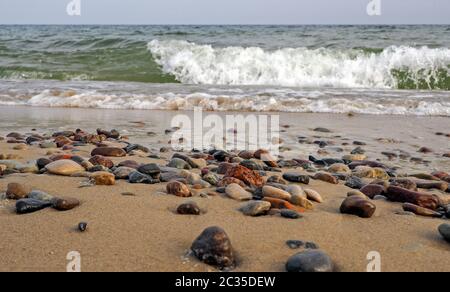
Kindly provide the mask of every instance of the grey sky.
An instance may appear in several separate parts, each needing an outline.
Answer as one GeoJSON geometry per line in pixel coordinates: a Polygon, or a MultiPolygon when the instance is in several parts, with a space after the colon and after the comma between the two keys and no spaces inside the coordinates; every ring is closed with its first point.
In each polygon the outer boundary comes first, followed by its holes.
{"type": "Polygon", "coordinates": [[[382,6],[382,16],[367,16],[366,7],[371,0],[81,0],[81,16],[67,16],[66,7],[71,0],[0,0],[0,24],[7,24],[450,24],[450,0],[381,0],[382,6]]]}

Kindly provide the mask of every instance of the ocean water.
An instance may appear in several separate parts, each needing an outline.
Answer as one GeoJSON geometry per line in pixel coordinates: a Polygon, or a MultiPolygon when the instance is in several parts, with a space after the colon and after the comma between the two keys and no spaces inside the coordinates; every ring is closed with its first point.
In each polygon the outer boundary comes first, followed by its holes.
{"type": "Polygon", "coordinates": [[[224,111],[228,110],[349,113],[450,116],[450,25],[444,26],[0,26],[0,105],[14,105],[103,108],[120,109],[191,109],[195,106],[203,106],[206,110],[224,111]]]}

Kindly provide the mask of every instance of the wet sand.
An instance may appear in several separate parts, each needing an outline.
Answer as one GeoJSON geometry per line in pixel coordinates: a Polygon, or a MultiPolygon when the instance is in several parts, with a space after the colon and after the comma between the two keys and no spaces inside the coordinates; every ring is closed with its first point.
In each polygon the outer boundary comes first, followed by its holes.
{"type": "MultiPolygon", "coordinates": [[[[0,179],[0,192],[4,191],[9,182],[19,182],[54,195],[70,196],[81,200],[81,206],[65,213],[49,209],[26,215],[15,215],[13,201],[0,201],[0,228],[2,235],[0,250],[0,271],[65,271],[67,263],[66,256],[69,251],[80,251],[83,271],[216,271],[213,267],[208,266],[187,254],[194,239],[207,227],[217,225],[227,232],[239,257],[239,265],[234,271],[283,271],[287,259],[297,252],[284,244],[288,240],[313,241],[332,258],[340,271],[365,271],[368,263],[367,254],[372,251],[380,252],[383,271],[449,271],[450,245],[442,239],[436,228],[449,220],[394,214],[403,209],[400,203],[374,201],[377,207],[375,215],[369,219],[340,214],[339,207],[350,189],[342,184],[335,185],[313,180],[309,186],[324,197],[324,204],[314,204],[315,210],[306,212],[301,220],[290,220],[277,216],[247,217],[237,210],[241,204],[222,195],[192,198],[207,212],[199,216],[176,215],[175,210],[180,203],[190,200],[165,194],[165,184],[149,185],[135,185],[119,179],[114,186],[80,187],[86,179],[40,174],[13,174],[0,179]],[[75,229],[81,220],[89,223],[88,231],[81,233],[75,229]],[[137,196],[122,196],[122,192],[132,192],[137,196]]],[[[309,154],[318,155],[319,146],[311,144],[298,144],[297,137],[301,135],[316,139],[332,140],[345,151],[341,153],[328,148],[329,154],[322,157],[340,157],[355,148],[351,141],[365,141],[368,145],[362,146],[371,160],[378,159],[390,165],[399,166],[404,172],[450,170],[450,159],[441,156],[450,151],[450,138],[434,134],[448,130],[449,118],[385,116],[354,116],[319,114],[281,114],[281,125],[290,125],[281,136],[286,146],[292,149],[281,154],[286,157],[307,158],[309,154]],[[416,164],[401,160],[389,161],[379,153],[399,149],[430,161],[416,164]],[[416,153],[421,146],[433,147],[434,152],[429,154],[416,153]],[[331,128],[332,133],[318,133],[310,130],[317,127],[331,128]],[[394,143],[379,142],[377,138],[395,139],[394,143]]],[[[51,133],[57,130],[81,128],[90,132],[97,128],[118,129],[133,142],[142,143],[156,153],[170,138],[163,131],[170,127],[170,118],[180,112],[136,111],[110,111],[78,109],[54,109],[19,107],[0,107],[1,136],[13,131],[29,132],[34,128],[39,133],[51,133]],[[153,138],[146,134],[150,131],[157,133],[153,138]]],[[[47,150],[33,146],[25,150],[12,150],[13,145],[1,141],[0,154],[13,153],[20,155],[23,162],[45,156],[47,150]]],[[[161,164],[166,161],[134,156],[123,158],[113,158],[114,162],[129,159],[147,163],[155,162],[161,164]]],[[[88,158],[93,146],[82,146],[76,154],[88,158]]],[[[161,153],[162,158],[170,159],[172,153],[161,153]]]]}

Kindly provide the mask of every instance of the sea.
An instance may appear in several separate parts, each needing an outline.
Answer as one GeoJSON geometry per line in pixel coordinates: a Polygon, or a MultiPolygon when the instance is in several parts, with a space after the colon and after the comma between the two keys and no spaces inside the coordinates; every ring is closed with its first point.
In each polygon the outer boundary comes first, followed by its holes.
{"type": "Polygon", "coordinates": [[[20,106],[152,110],[190,110],[198,106],[208,111],[234,111],[324,113],[350,113],[388,115],[450,116],[450,25],[434,26],[263,26],[64,26],[0,25],[0,106],[20,106]]]}

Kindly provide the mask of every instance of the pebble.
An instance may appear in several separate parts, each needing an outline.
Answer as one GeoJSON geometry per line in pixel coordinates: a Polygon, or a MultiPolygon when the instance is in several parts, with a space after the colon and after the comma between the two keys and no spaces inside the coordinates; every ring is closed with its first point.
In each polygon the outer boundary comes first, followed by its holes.
{"type": "Polygon", "coordinates": [[[188,187],[184,184],[180,182],[176,181],[172,181],[167,184],[166,189],[167,193],[173,195],[180,197],[190,197],[193,195],[192,194],[188,187]]]}
{"type": "Polygon", "coordinates": [[[36,164],[39,170],[43,169],[47,165],[51,163],[52,161],[50,159],[46,158],[39,158],[36,162],[36,164]]]}
{"type": "Polygon", "coordinates": [[[314,201],[318,203],[323,203],[324,201],[322,197],[317,191],[310,189],[304,189],[304,191],[306,194],[308,199],[314,201]]]}
{"type": "Polygon", "coordinates": [[[239,164],[249,169],[254,170],[258,170],[256,171],[263,170],[264,170],[264,167],[259,164],[253,160],[244,160],[239,164]]]}
{"type": "Polygon", "coordinates": [[[257,216],[266,215],[269,210],[270,210],[271,206],[272,205],[268,202],[264,201],[251,201],[241,206],[239,210],[245,215],[248,216],[257,216]]]}
{"type": "Polygon", "coordinates": [[[450,243],[450,224],[443,224],[439,226],[438,230],[441,235],[446,241],[450,243]]]}
{"type": "Polygon", "coordinates": [[[267,186],[267,185],[262,188],[262,193],[264,197],[269,197],[276,198],[288,201],[291,199],[291,194],[281,189],[276,188],[271,186],[267,186]]]}
{"type": "Polygon", "coordinates": [[[397,178],[390,180],[390,186],[396,186],[409,190],[413,191],[417,191],[417,185],[413,180],[405,178],[397,178]]]}
{"type": "Polygon", "coordinates": [[[375,201],[387,201],[388,199],[388,198],[382,195],[377,195],[372,199],[375,201]]]}
{"type": "Polygon", "coordinates": [[[305,242],[298,240],[290,240],[286,241],[286,244],[289,248],[294,249],[298,249],[304,246],[305,246],[305,242]]]}
{"type": "Polygon", "coordinates": [[[178,214],[187,215],[200,215],[201,211],[197,203],[193,202],[194,201],[189,201],[178,206],[177,211],[178,214]]]}
{"type": "Polygon", "coordinates": [[[220,269],[230,269],[235,267],[236,263],[235,257],[232,245],[230,240],[228,236],[222,228],[218,227],[209,227],[202,232],[192,244],[191,249],[196,257],[201,261],[209,265],[215,266],[220,269]]]}
{"type": "Polygon", "coordinates": [[[286,209],[282,209],[280,213],[281,216],[285,218],[292,219],[297,219],[302,218],[302,215],[297,212],[298,211],[286,209]]]}
{"type": "Polygon", "coordinates": [[[369,198],[363,193],[357,190],[352,190],[347,193],[347,197],[351,197],[354,196],[358,197],[362,199],[368,200],[369,198]]]}
{"type": "Polygon", "coordinates": [[[79,164],[71,160],[64,159],[62,160],[58,160],[48,164],[45,167],[49,173],[57,175],[69,176],[73,174],[85,171],[85,169],[79,164]]]}
{"type": "Polygon", "coordinates": [[[240,201],[251,200],[253,197],[254,196],[239,185],[234,183],[233,183],[231,184],[230,184],[226,187],[225,192],[227,196],[235,200],[240,201]]]}
{"type": "Polygon", "coordinates": [[[154,179],[151,177],[147,175],[141,173],[137,171],[134,171],[129,174],[128,182],[129,181],[130,183],[147,184],[155,184],[160,183],[160,180],[154,179]]]}
{"type": "Polygon", "coordinates": [[[21,199],[16,202],[16,212],[19,214],[26,214],[35,212],[51,206],[53,204],[50,202],[45,202],[33,199],[21,199]]]}
{"type": "Polygon", "coordinates": [[[286,264],[286,270],[289,272],[334,272],[334,267],[333,262],[329,256],[323,252],[319,250],[305,250],[289,258],[286,264]]]}
{"type": "Polygon", "coordinates": [[[355,176],[351,176],[346,179],[345,186],[346,186],[353,189],[360,189],[365,185],[363,181],[359,177],[355,176]]]}
{"type": "Polygon", "coordinates": [[[80,205],[80,201],[78,199],[69,197],[62,197],[60,198],[54,198],[52,201],[52,207],[57,210],[60,211],[66,211],[71,210],[79,206],[80,205]]]}
{"type": "Polygon", "coordinates": [[[416,192],[408,190],[395,186],[391,186],[387,188],[386,197],[391,201],[396,202],[409,203],[417,205],[421,207],[427,208],[432,210],[436,210],[440,205],[439,199],[433,195],[416,192]]]}
{"type": "Polygon", "coordinates": [[[326,128],[320,127],[316,128],[312,130],[316,132],[327,133],[331,133],[332,131],[326,128]]]}
{"type": "Polygon", "coordinates": [[[331,165],[327,170],[328,172],[333,173],[350,174],[351,174],[351,171],[349,167],[345,164],[339,163],[338,163],[331,165]]]}
{"type": "Polygon", "coordinates": [[[119,167],[115,169],[113,173],[116,179],[128,179],[131,173],[137,170],[133,169],[135,168],[123,167],[119,167]]]}
{"type": "Polygon", "coordinates": [[[318,172],[320,173],[316,173],[313,178],[316,180],[318,180],[326,182],[332,184],[338,184],[339,182],[339,180],[337,178],[330,174],[323,172],[318,172]]]}
{"type": "Polygon", "coordinates": [[[141,165],[137,170],[141,173],[148,175],[155,179],[159,179],[161,171],[161,170],[158,165],[154,163],[150,163],[150,164],[141,165]]]}
{"type": "Polygon", "coordinates": [[[403,210],[409,212],[411,212],[417,215],[429,217],[440,218],[442,217],[442,214],[429,209],[424,208],[413,204],[408,203],[404,203],[403,206],[403,210]]]}
{"type": "Polygon", "coordinates": [[[303,207],[304,208],[308,210],[310,210],[314,209],[314,207],[311,201],[308,200],[305,196],[299,195],[292,195],[289,201],[291,203],[297,206],[303,207]]]}
{"type": "Polygon", "coordinates": [[[310,179],[308,175],[304,175],[296,173],[286,173],[282,175],[284,179],[290,182],[306,184],[309,184],[310,179]]]}
{"type": "Polygon", "coordinates": [[[94,182],[96,186],[97,185],[108,186],[115,185],[115,175],[111,173],[103,171],[98,171],[100,172],[95,172],[90,175],[90,180],[94,182]]]}
{"type": "Polygon", "coordinates": [[[116,166],[121,167],[126,167],[130,168],[137,169],[139,168],[141,164],[135,161],[131,160],[126,160],[121,162],[116,166]]]}
{"type": "Polygon", "coordinates": [[[215,174],[211,172],[207,173],[208,174],[203,175],[202,179],[210,184],[214,186],[217,186],[220,180],[220,178],[215,174]]]}
{"type": "Polygon", "coordinates": [[[245,183],[247,185],[254,187],[262,187],[264,183],[264,181],[260,174],[245,167],[240,165],[236,165],[238,166],[234,166],[230,169],[229,169],[225,175],[225,177],[233,177],[238,179],[245,183]]]}
{"type": "Polygon", "coordinates": [[[78,230],[81,232],[85,232],[87,230],[88,224],[89,223],[84,222],[80,222],[78,225],[78,230]]]}
{"type": "Polygon", "coordinates": [[[100,147],[93,149],[91,153],[91,156],[102,155],[100,156],[111,157],[124,157],[126,156],[126,152],[122,148],[114,147],[100,147]]]}
{"type": "Polygon", "coordinates": [[[193,168],[185,161],[179,158],[174,158],[168,163],[167,167],[170,167],[180,169],[184,169],[189,170],[193,168]]]}
{"type": "Polygon", "coordinates": [[[99,155],[95,155],[88,161],[94,165],[100,165],[105,167],[109,169],[110,169],[115,166],[114,165],[113,161],[103,156],[99,155]]]}
{"type": "Polygon", "coordinates": [[[18,183],[9,183],[7,186],[6,195],[7,199],[16,200],[22,199],[27,197],[28,195],[32,190],[31,188],[25,185],[18,183]]]}
{"type": "Polygon", "coordinates": [[[225,177],[217,183],[217,187],[225,187],[233,183],[240,185],[242,187],[246,187],[245,183],[238,179],[233,177],[225,177]]]}
{"type": "Polygon", "coordinates": [[[42,191],[37,190],[33,190],[28,194],[28,198],[29,198],[41,201],[49,202],[53,200],[54,198],[54,196],[50,195],[49,194],[42,191]]]}
{"type": "Polygon", "coordinates": [[[294,205],[284,200],[274,198],[266,197],[262,199],[265,201],[270,202],[273,209],[287,209],[296,211],[302,213],[306,211],[304,208],[297,206],[294,205]]]}
{"type": "Polygon", "coordinates": [[[375,184],[370,184],[365,186],[359,190],[371,199],[373,199],[375,196],[382,195],[386,192],[385,187],[375,184]]]}
{"type": "Polygon", "coordinates": [[[356,215],[362,218],[368,218],[372,217],[376,210],[376,206],[371,202],[367,200],[365,200],[355,196],[351,196],[353,197],[347,197],[343,202],[340,208],[340,212],[344,214],[356,215]]]}

